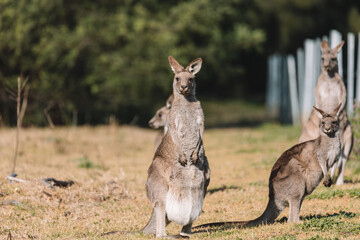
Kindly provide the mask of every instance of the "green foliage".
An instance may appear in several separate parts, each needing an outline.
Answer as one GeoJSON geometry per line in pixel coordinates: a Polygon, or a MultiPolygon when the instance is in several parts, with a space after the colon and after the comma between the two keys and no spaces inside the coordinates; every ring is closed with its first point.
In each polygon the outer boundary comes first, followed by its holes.
{"type": "Polygon", "coordinates": [[[91,2],[58,0],[49,2],[44,0],[26,1],[27,0],[13,1],[5,0],[0,2],[0,78],[4,84],[11,85],[19,74],[30,76],[31,90],[29,109],[30,120],[42,124],[46,124],[46,119],[34,113],[47,109],[56,123],[70,123],[73,114],[78,111],[80,123],[106,122],[110,114],[116,114],[123,123],[131,121],[136,110],[146,109],[153,100],[162,100],[171,92],[172,74],[166,57],[173,54],[179,62],[185,65],[194,58],[201,56],[205,61],[204,70],[199,79],[199,85],[228,86],[229,80],[239,78],[243,71],[236,61],[237,55],[247,51],[260,51],[265,40],[265,31],[250,26],[245,20],[246,16],[239,11],[242,1],[235,0],[229,1],[225,4],[211,0],[186,1],[175,4],[164,3],[159,1],[99,1],[91,2]],[[222,71],[219,71],[220,62],[222,71]]]}
{"type": "Polygon", "coordinates": [[[339,189],[327,190],[319,193],[315,193],[310,195],[305,198],[307,199],[324,199],[341,198],[346,195],[347,195],[352,198],[360,198],[360,190],[359,188],[355,188],[353,189],[349,189],[343,190],[339,189]]]}
{"type": "Polygon", "coordinates": [[[153,105],[162,104],[171,91],[172,74],[166,58],[172,54],[180,63],[185,65],[195,57],[202,57],[204,61],[203,69],[198,77],[198,94],[210,97],[244,97],[253,93],[264,93],[266,77],[266,55],[275,51],[288,51],[302,45],[303,38],[311,36],[320,36],[332,27],[336,27],[340,30],[357,29],[359,16],[353,0],[344,2],[332,1],[326,6],[337,11],[318,11],[323,8],[324,1],[275,0],[263,1],[231,0],[224,2],[212,0],[175,1],[123,0],[78,1],[60,0],[47,1],[43,0],[1,0],[0,5],[0,112],[2,120],[7,124],[15,122],[15,108],[9,99],[5,89],[15,87],[17,77],[21,74],[29,76],[31,88],[25,124],[46,125],[47,121],[43,112],[48,112],[55,124],[69,124],[76,119],[80,123],[94,124],[108,122],[110,116],[114,116],[122,123],[136,122],[142,124],[146,123],[155,110],[153,105]]]}

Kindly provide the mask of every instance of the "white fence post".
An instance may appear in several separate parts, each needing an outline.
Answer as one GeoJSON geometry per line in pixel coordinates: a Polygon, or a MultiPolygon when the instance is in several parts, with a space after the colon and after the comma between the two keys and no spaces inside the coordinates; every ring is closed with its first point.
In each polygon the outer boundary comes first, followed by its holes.
{"type": "MultiPolygon", "coordinates": [[[[342,40],[342,36],[340,32],[336,30],[331,30],[330,33],[330,45],[331,49],[332,49],[338,45],[342,40]]],[[[338,59],[339,73],[342,78],[343,76],[343,63],[342,52],[338,53],[338,59]]]]}
{"type": "Polygon", "coordinates": [[[312,105],[314,101],[314,94],[313,81],[314,75],[313,77],[314,72],[313,67],[314,69],[314,50],[315,46],[314,41],[310,39],[306,39],[305,42],[305,70],[304,87],[302,107],[301,120],[303,124],[308,118],[312,110],[312,105]]]}
{"type": "Polygon", "coordinates": [[[266,107],[268,116],[271,118],[276,118],[279,116],[280,106],[280,90],[281,92],[280,85],[280,80],[281,76],[280,71],[281,71],[280,58],[278,54],[273,54],[275,55],[271,55],[268,59],[268,78],[266,107]]]}
{"type": "Polygon", "coordinates": [[[314,89],[315,89],[317,82],[317,80],[321,72],[321,42],[320,38],[316,38],[315,40],[314,53],[314,68],[313,85],[314,89]]]}
{"type": "Polygon", "coordinates": [[[353,111],[354,90],[354,61],[355,41],[355,35],[352,33],[348,33],[347,36],[347,110],[350,115],[353,111]]]}
{"type": "Polygon", "coordinates": [[[287,60],[288,73],[289,85],[290,97],[291,111],[292,121],[293,125],[297,125],[300,123],[299,114],[299,106],[297,90],[296,77],[296,72],[295,59],[293,55],[288,55],[287,60]]]}
{"type": "Polygon", "coordinates": [[[358,105],[360,101],[360,33],[358,33],[358,44],[357,48],[358,46],[357,57],[357,66],[356,87],[357,91],[356,92],[357,106],[360,106],[358,105]]]}
{"type": "Polygon", "coordinates": [[[300,49],[297,49],[297,76],[298,88],[299,100],[300,112],[304,111],[303,110],[301,103],[303,102],[304,86],[304,82],[305,64],[305,56],[304,51],[302,48],[298,48],[300,49]]]}

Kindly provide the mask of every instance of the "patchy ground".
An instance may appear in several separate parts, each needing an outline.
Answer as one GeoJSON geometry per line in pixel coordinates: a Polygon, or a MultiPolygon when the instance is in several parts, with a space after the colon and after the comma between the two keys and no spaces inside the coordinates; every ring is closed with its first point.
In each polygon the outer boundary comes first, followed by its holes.
{"type": "MultiPolygon", "coordinates": [[[[146,172],[153,155],[153,144],[156,131],[125,126],[108,126],[106,127],[93,127],[45,129],[30,128],[22,131],[17,170],[18,177],[28,181],[24,183],[8,183],[4,177],[10,173],[14,146],[15,129],[0,129],[0,238],[5,240],[11,230],[12,239],[133,239],[152,238],[138,234],[116,234],[101,236],[102,233],[113,231],[136,231],[145,225],[151,213],[151,206],[146,197],[145,188],[146,172]],[[72,180],[76,183],[68,188],[59,188],[51,189],[41,181],[49,176],[59,180],[72,180]]],[[[255,128],[230,128],[206,130],[204,142],[212,173],[209,191],[204,203],[203,212],[195,225],[214,221],[247,220],[257,217],[263,212],[267,203],[267,185],[271,167],[283,151],[295,144],[300,133],[300,129],[275,125],[263,125],[255,128]]],[[[338,187],[333,185],[330,189],[320,186],[304,201],[301,213],[302,221],[297,224],[286,224],[287,210],[282,213],[275,224],[246,229],[220,229],[194,234],[191,239],[360,239],[360,162],[351,158],[346,171],[346,185],[338,187]]],[[[181,227],[172,223],[167,228],[168,234],[177,234],[181,227]]]]}

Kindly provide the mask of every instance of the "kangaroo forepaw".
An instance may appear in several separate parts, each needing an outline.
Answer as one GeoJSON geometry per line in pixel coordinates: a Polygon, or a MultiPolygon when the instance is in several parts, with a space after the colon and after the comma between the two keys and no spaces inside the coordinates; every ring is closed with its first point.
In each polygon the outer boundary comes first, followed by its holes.
{"type": "Polygon", "coordinates": [[[179,161],[182,166],[185,166],[187,164],[187,160],[185,155],[180,155],[179,157],[179,161]]]}
{"type": "Polygon", "coordinates": [[[332,180],[330,179],[326,179],[325,181],[324,179],[323,185],[326,187],[330,187],[332,184],[332,180]]]}

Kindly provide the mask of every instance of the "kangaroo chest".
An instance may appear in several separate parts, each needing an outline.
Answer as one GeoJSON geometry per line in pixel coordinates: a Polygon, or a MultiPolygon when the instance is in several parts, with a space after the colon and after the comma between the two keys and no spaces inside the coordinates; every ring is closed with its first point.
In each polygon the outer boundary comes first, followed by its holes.
{"type": "Polygon", "coordinates": [[[317,107],[321,108],[323,111],[327,112],[331,112],[339,105],[342,94],[341,89],[341,87],[337,81],[333,80],[325,80],[320,83],[317,87],[318,102],[316,102],[317,107]]]}
{"type": "Polygon", "coordinates": [[[192,109],[186,108],[182,108],[178,109],[175,113],[174,123],[175,127],[175,133],[177,136],[181,145],[183,151],[186,157],[189,158],[196,148],[199,143],[201,135],[201,127],[203,124],[203,113],[201,107],[192,109]]]}
{"type": "Polygon", "coordinates": [[[340,156],[341,149],[340,144],[340,140],[336,141],[331,141],[329,147],[328,151],[327,151],[323,153],[325,156],[327,160],[327,168],[330,169],[338,160],[340,156]]]}

